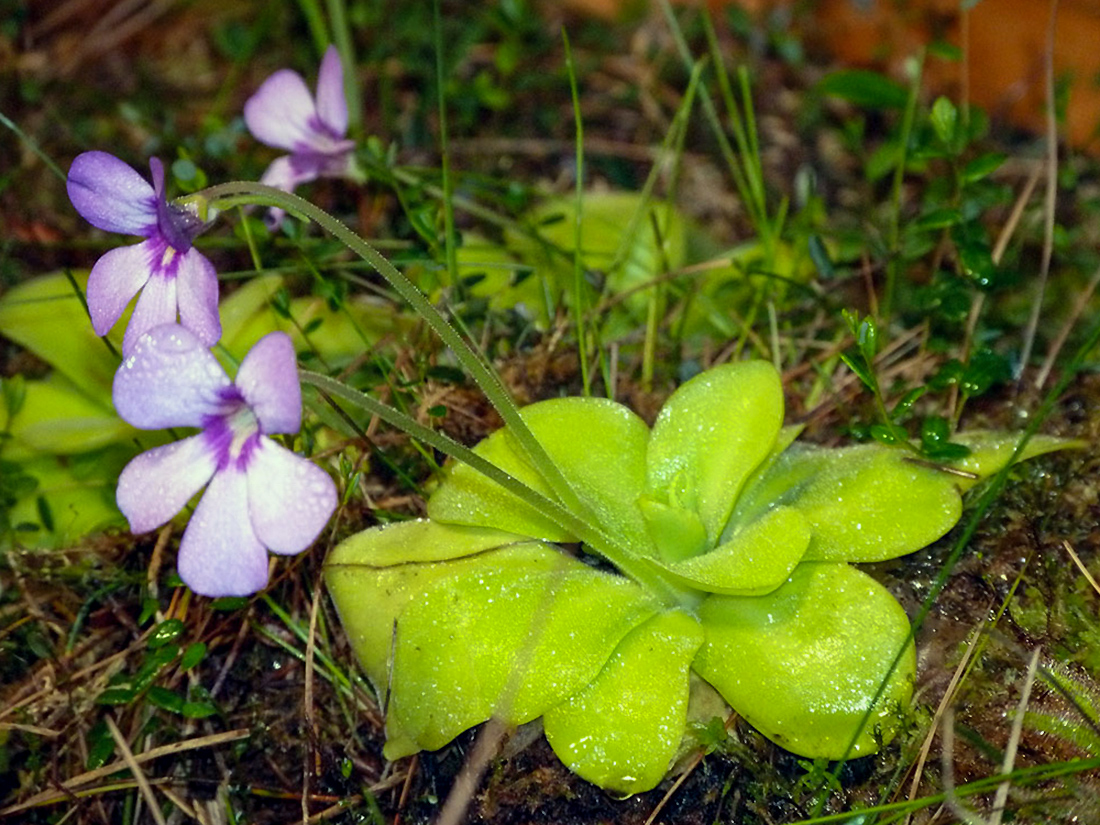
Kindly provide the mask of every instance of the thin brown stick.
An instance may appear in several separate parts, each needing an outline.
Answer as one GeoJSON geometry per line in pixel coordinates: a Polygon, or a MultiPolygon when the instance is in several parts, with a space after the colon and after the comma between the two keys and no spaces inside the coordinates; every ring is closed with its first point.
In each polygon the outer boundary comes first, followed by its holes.
{"type": "MultiPolygon", "coordinates": [[[[644,825],[652,825],[660,813],[675,794],[703,760],[706,755],[705,751],[701,750],[693,757],[691,762],[658,803],[646,820],[644,825]]],[[[727,734],[737,718],[737,711],[731,711],[723,724],[727,734]]]]}
{"type": "Polygon", "coordinates": [[[316,640],[317,619],[320,600],[321,588],[315,586],[310,612],[309,629],[306,642],[303,708],[308,736],[307,747],[307,757],[304,761],[302,781],[303,785],[301,800],[303,825],[308,825],[310,819],[309,800],[312,770],[311,769],[311,757],[317,758],[318,730],[313,706],[314,698],[313,683],[316,640]]]}
{"type": "MultiPolygon", "coordinates": [[[[1001,773],[1007,775],[1013,770],[1026,711],[1037,670],[1040,651],[1037,647],[1033,652],[1029,662],[1025,681],[1011,729],[1002,764],[1001,773]]],[[[995,795],[992,814],[989,821],[989,825],[1001,825],[1002,817],[1011,783],[1011,779],[1005,779],[998,787],[995,795]]]]}
{"type": "Polygon", "coordinates": [[[34,725],[17,723],[12,723],[0,722],[0,731],[7,730],[16,730],[25,732],[51,739],[55,739],[61,736],[61,732],[52,729],[34,725]]]}
{"type": "Polygon", "coordinates": [[[1036,334],[1053,253],[1058,156],[1053,60],[1058,4],[1058,0],[1051,0],[1045,56],[1046,125],[1047,155],[1044,212],[1044,236],[1040,274],[1036,297],[1025,333],[1019,368],[1022,374],[1030,357],[1036,334]]]}
{"type": "Polygon", "coordinates": [[[986,825],[985,821],[978,815],[965,806],[956,794],[955,787],[953,758],[954,744],[954,709],[949,705],[945,711],[943,723],[941,760],[942,774],[942,781],[946,805],[960,820],[968,825],[986,825]]]}
{"type": "Polygon", "coordinates": [[[118,749],[122,756],[122,760],[133,776],[144,799],[157,825],[167,825],[165,818],[160,810],[159,803],[144,773],[138,764],[128,743],[114,721],[112,715],[108,714],[103,719],[118,749]]]}
{"type": "Polygon", "coordinates": [[[914,774],[909,791],[908,799],[911,803],[916,798],[925,765],[927,761],[935,735],[943,718],[954,700],[958,687],[981,638],[983,621],[973,628],[965,653],[956,668],[944,694],[936,709],[916,763],[913,770],[914,774]]]}
{"type": "Polygon", "coordinates": [[[394,817],[393,825],[400,825],[401,814],[407,803],[408,796],[410,792],[412,781],[418,765],[418,757],[415,753],[410,760],[408,769],[405,775],[404,780],[398,802],[397,810],[394,817]]]}
{"type": "Polygon", "coordinates": [[[501,743],[508,731],[508,726],[494,718],[489,720],[479,732],[471,752],[458,775],[436,821],[436,825],[459,825],[463,822],[468,805],[473,798],[484,772],[498,752],[501,743]]]}
{"type": "MultiPolygon", "coordinates": [[[[129,766],[122,760],[117,760],[107,765],[84,773],[64,783],[58,789],[41,792],[20,803],[0,810],[0,818],[5,816],[67,799],[84,786],[114,774],[129,766]]],[[[133,755],[134,763],[141,764],[166,756],[170,756],[192,750],[220,745],[246,738],[250,735],[249,729],[237,729],[221,733],[184,741],[152,749],[133,755]]]]}
{"type": "Polygon", "coordinates": [[[198,819],[198,813],[180,794],[166,784],[159,787],[160,792],[166,797],[187,817],[191,819],[198,819]]]}
{"type": "MultiPolygon", "coordinates": [[[[991,255],[992,261],[995,267],[1000,264],[1009,241],[1014,233],[1033,194],[1043,167],[1037,164],[1032,167],[1022,191],[1014,203],[1012,209],[995,242],[991,255]]],[[[964,338],[963,361],[969,360],[971,343],[986,299],[986,293],[978,292],[975,297],[968,316],[964,338]]],[[[957,384],[953,384],[950,390],[948,402],[949,418],[956,420],[961,413],[957,408],[959,388],[957,384]]]]}
{"type": "Polygon", "coordinates": [[[1093,589],[1100,595],[1100,586],[1090,572],[1085,566],[1068,540],[1063,540],[1063,545],[1073,561],[1081,571],[1093,589]]]}
{"type": "Polygon", "coordinates": [[[163,562],[165,550],[173,531],[173,526],[170,521],[159,532],[147,569],[146,582],[150,597],[156,599],[159,594],[158,580],[161,567],[163,562]]]}
{"type": "Polygon", "coordinates": [[[1070,315],[1051,344],[1048,354],[1036,378],[1036,387],[1041,388],[1045,383],[1053,369],[1054,364],[1070,333],[1086,309],[1093,294],[1100,285],[1100,268],[1098,268],[1090,280],[1083,293],[1078,296],[1070,315]]]}

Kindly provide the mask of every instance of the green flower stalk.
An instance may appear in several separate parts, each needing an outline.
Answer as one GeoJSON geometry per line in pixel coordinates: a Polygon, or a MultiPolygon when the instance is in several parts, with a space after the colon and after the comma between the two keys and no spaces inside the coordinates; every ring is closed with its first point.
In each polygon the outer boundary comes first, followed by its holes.
{"type": "MultiPolygon", "coordinates": [[[[961,493],[1009,462],[1016,437],[981,432],[962,438],[971,455],[948,469],[914,459],[910,450],[876,444],[834,449],[792,444],[799,428],[783,427],[783,395],[778,373],[765,362],[744,362],[711,368],[673,393],[651,429],[627,407],[602,398],[561,398],[529,405],[519,414],[569,489],[568,501],[507,426],[483,441],[473,451],[557,506],[542,509],[467,465],[455,462],[428,502],[428,518],[368,529],[337,546],[326,564],[326,580],[358,658],[387,705],[387,758],[441,747],[467,728],[494,717],[513,726],[541,717],[547,738],[562,762],[587,780],[623,794],[644,791],[660,782],[679,752],[689,724],[689,696],[708,684],[765,736],[796,754],[833,759],[874,752],[895,734],[911,695],[916,663],[907,614],[884,587],[848,563],[886,560],[923,548],[949,531],[962,514],[961,493]]],[[[1022,459],[1065,446],[1065,442],[1039,436],[1029,443],[1022,459]]]]}

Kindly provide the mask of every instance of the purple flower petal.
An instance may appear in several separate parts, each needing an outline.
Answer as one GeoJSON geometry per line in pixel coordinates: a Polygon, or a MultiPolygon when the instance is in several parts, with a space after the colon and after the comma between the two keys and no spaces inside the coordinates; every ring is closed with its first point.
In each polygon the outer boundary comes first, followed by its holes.
{"type": "Polygon", "coordinates": [[[177,563],[179,575],[195,593],[213,597],[251,595],[266,586],[268,575],[268,558],[263,546],[253,530],[248,514],[248,486],[244,473],[229,469],[216,473],[192,516],[181,542],[177,563]]]}
{"type": "Polygon", "coordinates": [[[295,352],[290,338],[284,333],[275,331],[266,335],[256,343],[243,360],[234,383],[258,419],[262,433],[296,433],[300,428],[302,404],[295,352]]]}
{"type": "Polygon", "coordinates": [[[149,162],[154,191],[158,201],[164,201],[166,188],[165,185],[165,172],[163,163],[158,157],[150,157],[149,162]]]}
{"type": "MultiPolygon", "coordinates": [[[[306,156],[288,155],[277,158],[268,166],[260,180],[261,183],[291,192],[300,184],[318,178],[324,165],[324,157],[315,154],[306,156]]],[[[265,221],[270,230],[275,230],[280,226],[286,214],[285,210],[273,206],[268,212],[265,221]]]]}
{"type": "Polygon", "coordinates": [[[219,288],[216,271],[212,263],[193,247],[181,256],[176,273],[176,290],[181,324],[193,332],[202,344],[208,347],[213,346],[221,336],[221,328],[218,310],[218,296],[219,288]]]}
{"type": "Polygon", "coordinates": [[[213,476],[215,469],[215,458],[201,436],[195,436],[174,443],[152,449],[137,456],[126,465],[119,477],[116,499],[119,508],[129,521],[131,531],[136,534],[146,532],[164,524],[179,512],[187,503],[213,476]]]}
{"type": "Polygon", "coordinates": [[[131,354],[127,356],[115,376],[113,390],[114,405],[120,416],[131,425],[144,429],[158,429],[174,426],[202,426],[206,417],[219,411],[222,392],[232,384],[214,357],[187,328],[172,324],[154,328],[138,339],[131,354]]]}
{"type": "Polygon", "coordinates": [[[313,125],[317,118],[316,107],[303,78],[296,72],[286,69],[273,73],[246,102],[244,108],[245,121],[253,136],[265,144],[291,151],[312,145],[316,131],[313,125]]]}
{"type": "Polygon", "coordinates": [[[250,457],[247,473],[249,484],[249,510],[253,527],[263,544],[275,553],[294,554],[306,549],[318,536],[335,509],[337,501],[335,484],[325,471],[306,459],[285,449],[266,437],[261,437],[256,449],[250,457]]]}
{"type": "Polygon", "coordinates": [[[103,230],[127,234],[148,236],[154,232],[157,224],[155,190],[131,166],[109,153],[98,151],[84,152],[74,160],[67,177],[67,192],[76,210],[90,223],[103,230]]]}
{"type": "Polygon", "coordinates": [[[289,192],[302,183],[319,178],[326,160],[323,156],[315,154],[299,154],[282,156],[274,160],[268,167],[261,178],[260,182],[289,192]]]}
{"type": "Polygon", "coordinates": [[[129,302],[149,279],[151,270],[150,260],[158,244],[154,241],[145,241],[139,244],[113,249],[101,256],[94,265],[87,282],[87,304],[96,335],[105,336],[118,320],[129,302]]]}
{"type": "Polygon", "coordinates": [[[348,126],[348,109],[344,86],[344,73],[338,50],[334,45],[330,45],[326,51],[321,63],[318,78],[316,94],[316,106],[319,119],[336,137],[341,137],[346,133],[348,126]]]}
{"type": "Polygon", "coordinates": [[[162,274],[155,267],[137,302],[124,335],[122,350],[124,358],[132,353],[138,341],[144,333],[156,327],[176,323],[178,306],[176,278],[162,274]]]}

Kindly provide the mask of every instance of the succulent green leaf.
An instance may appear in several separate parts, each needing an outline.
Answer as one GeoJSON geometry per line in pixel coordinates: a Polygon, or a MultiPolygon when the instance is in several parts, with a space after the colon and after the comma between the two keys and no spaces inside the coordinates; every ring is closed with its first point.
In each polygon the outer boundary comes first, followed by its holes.
{"type": "Polygon", "coordinates": [[[664,405],[654,425],[650,439],[647,462],[649,495],[671,504],[697,511],[712,545],[718,541],[746,479],[770,453],[778,435],[783,419],[783,396],[779,376],[773,366],[760,360],[723,365],[700,374],[677,389],[664,405]]]}
{"type": "Polygon", "coordinates": [[[23,547],[55,548],[71,547],[86,536],[109,527],[124,527],[125,520],[115,504],[115,489],[119,472],[132,453],[116,446],[82,455],[59,458],[46,456],[20,463],[20,469],[38,482],[32,492],[19,498],[8,513],[12,525],[37,525],[33,531],[19,531],[18,542],[23,547]]]}
{"type": "MultiPolygon", "coordinates": [[[[666,262],[669,267],[681,266],[685,253],[684,223],[678,212],[666,203],[645,198],[638,192],[590,192],[585,195],[582,206],[581,225],[582,257],[586,268],[607,272],[612,291],[618,292],[644,284],[662,273],[666,262]],[[654,228],[655,221],[659,230],[660,244],[654,228]]],[[[544,201],[526,216],[543,239],[567,254],[549,258],[550,264],[560,270],[560,276],[566,283],[572,276],[572,257],[575,239],[576,199],[571,196],[544,201]]],[[[534,246],[528,238],[516,238],[508,245],[518,249],[534,246]]]]}
{"type": "Polygon", "coordinates": [[[462,731],[495,716],[515,725],[528,721],[587,685],[596,676],[624,634],[654,613],[658,607],[637,585],[622,577],[601,572],[542,542],[515,542],[515,535],[423,522],[406,522],[360,533],[336,547],[326,564],[326,582],[357,657],[380,692],[390,691],[387,724],[387,753],[391,758],[440,747],[462,731]]]}
{"type": "Polygon", "coordinates": [[[755,597],[712,595],[698,609],[706,637],[693,666],[755,728],[782,747],[805,756],[833,759],[870,753],[891,738],[912,691],[916,654],[908,642],[909,622],[903,610],[889,592],[867,575],[843,563],[805,563],[798,566],[786,584],[769,594],[755,597]],[[908,645],[864,729],[859,728],[897,653],[908,645]]]}
{"type": "MultiPolygon", "coordinates": [[[[230,294],[222,299],[219,304],[219,314],[222,326],[221,343],[240,360],[250,348],[248,340],[251,336],[245,332],[246,328],[252,325],[257,317],[275,317],[275,313],[270,307],[271,301],[284,284],[282,276],[275,274],[268,274],[248,279],[230,294]]],[[[275,328],[273,319],[270,328],[275,328]]]]}
{"type": "MultiPolygon", "coordinates": [[[[646,447],[650,432],[642,420],[624,406],[603,398],[562,398],[535,403],[520,410],[524,420],[594,518],[596,523],[631,547],[641,550],[649,546],[648,532],[636,502],[644,491],[646,447]]],[[[569,533],[495,483],[466,465],[453,464],[447,477],[429,500],[428,513],[432,519],[455,524],[482,525],[551,541],[574,541],[569,533]]],[[[519,445],[505,428],[479,443],[474,451],[549,498],[553,495],[534,468],[521,455],[519,445]]]]}
{"type": "Polygon", "coordinates": [[[363,531],[344,540],[334,549],[327,562],[329,568],[344,564],[384,567],[452,560],[513,544],[530,541],[529,537],[521,536],[490,528],[465,527],[437,522],[426,519],[415,519],[380,526],[363,531]]]}
{"type": "MultiPolygon", "coordinates": [[[[956,483],[964,491],[997,472],[1009,462],[1020,438],[1020,434],[988,431],[971,431],[955,434],[954,441],[969,447],[971,451],[969,455],[951,463],[952,467],[974,474],[979,478],[956,477],[956,483]]],[[[1082,441],[1069,440],[1041,434],[1037,434],[1029,440],[1017,461],[1022,461],[1054,451],[1083,447],[1087,444],[1082,441]]]]}
{"type": "Polygon", "coordinates": [[[644,518],[649,535],[657,549],[660,559],[667,563],[677,562],[704,552],[708,545],[706,529],[696,511],[675,505],[667,504],[648,495],[642,495],[637,502],[644,518]]]}
{"type": "Polygon", "coordinates": [[[484,566],[483,554],[491,555],[493,561],[522,568],[554,569],[561,554],[551,547],[496,530],[448,525],[426,520],[414,520],[372,528],[351,536],[333,549],[325,563],[325,580],[356,655],[376,687],[385,688],[394,624],[408,602],[439,580],[484,566]]]}
{"type": "Polygon", "coordinates": [[[617,793],[631,794],[651,789],[665,776],[679,747],[685,730],[691,663],[704,639],[698,620],[678,609],[658,614],[629,632],[622,640],[595,680],[569,699],[545,712],[544,728],[547,739],[564,764],[583,778],[617,793]]]}
{"type": "MultiPolygon", "coordinates": [[[[1011,458],[1017,437],[986,432],[952,437],[972,452],[950,465],[930,461],[899,445],[869,444],[840,449],[793,445],[800,428],[782,426],[783,390],[773,366],[748,361],[712,369],[683,385],[667,402],[651,432],[635,414],[608,399],[564,398],[533,404],[520,412],[573,493],[569,517],[539,510],[465,465],[454,464],[428,503],[430,519],[371,529],[340,544],[326,565],[326,580],[357,655],[388,706],[386,756],[391,759],[443,745],[468,728],[493,717],[513,726],[543,716],[546,735],[566,766],[604,788],[627,794],[655,787],[684,743],[692,680],[701,680],[773,741],[800,755],[833,759],[872,752],[893,735],[912,688],[915,661],[905,612],[883,587],[843,562],[884,560],[922,548],[948,531],[961,515],[961,491],[1002,468],[1011,458]],[[578,541],[573,529],[604,549],[625,576],[599,571],[550,543],[578,541]]],[[[475,452],[542,495],[557,500],[506,428],[483,440],[475,452]]],[[[944,422],[928,418],[923,429],[924,446],[955,443],[944,422]]],[[[1022,458],[1079,444],[1040,436],[1030,443],[1022,458]]],[[[866,355],[875,349],[874,327],[857,328],[866,355]]]]}
{"type": "MultiPolygon", "coordinates": [[[[28,280],[10,289],[0,299],[0,334],[24,346],[64,375],[91,398],[100,399],[109,404],[112,383],[119,361],[95,335],[86,311],[68,278],[62,273],[53,273],[28,280]]],[[[128,316],[128,310],[110,337],[118,344],[128,316]]],[[[73,273],[73,278],[81,289],[86,285],[87,273],[73,273]]]]}
{"type": "Polygon", "coordinates": [[[109,398],[98,400],[92,399],[60,374],[56,372],[44,379],[27,381],[21,407],[11,423],[10,432],[13,440],[5,449],[6,457],[13,460],[34,453],[62,455],[94,450],[111,443],[135,438],[137,432],[118,417],[110,405],[109,398]]]}
{"type": "Polygon", "coordinates": [[[811,528],[806,518],[795,508],[779,506],[734,533],[721,545],[707,553],[672,563],[653,562],[681,585],[706,592],[742,595],[755,595],[769,592],[780,586],[803,557],[811,541],[811,528]]]}
{"type": "MultiPolygon", "coordinates": [[[[604,341],[619,338],[630,333],[645,316],[655,291],[648,286],[663,274],[684,264],[687,246],[684,221],[674,207],[636,192],[587,192],[583,199],[580,231],[583,267],[590,271],[603,273],[606,278],[606,291],[614,295],[628,293],[623,301],[611,309],[602,319],[604,341]]],[[[537,230],[539,239],[515,232],[506,232],[507,246],[517,252],[545,280],[553,301],[559,295],[572,301],[573,265],[577,212],[576,198],[570,196],[544,201],[525,215],[525,222],[537,230]]]]}
{"type": "Polygon", "coordinates": [[[716,336],[734,338],[740,333],[739,319],[749,313],[754,302],[766,293],[780,303],[792,284],[804,284],[816,274],[815,254],[823,270],[831,267],[828,250],[820,238],[814,237],[796,246],[779,240],[770,249],[757,239],[726,250],[707,251],[706,258],[711,261],[692,284],[689,299],[684,309],[681,333],[688,339],[712,340],[716,336]]]}
{"type": "Polygon", "coordinates": [[[502,550],[457,575],[441,579],[408,603],[397,619],[391,680],[392,690],[387,721],[387,757],[392,759],[410,752],[406,747],[438,749],[464,730],[493,716],[516,726],[536,718],[595,679],[621,638],[632,628],[652,615],[657,607],[638,586],[624,578],[598,571],[559,552],[557,559],[513,560],[502,550]]]}
{"type": "MultiPolygon", "coordinates": [[[[548,541],[568,542],[577,540],[569,531],[476,470],[464,464],[455,462],[449,465],[445,477],[428,501],[428,515],[432,520],[459,525],[491,527],[548,541]]],[[[547,498],[554,500],[554,494],[549,486],[521,454],[518,445],[508,438],[506,428],[493,433],[475,446],[474,452],[547,498]]]]}
{"type": "Polygon", "coordinates": [[[528,266],[519,265],[516,259],[508,249],[477,234],[463,232],[461,245],[456,251],[459,277],[465,284],[469,294],[487,299],[489,306],[497,311],[524,306],[531,316],[545,324],[549,323],[554,310],[548,304],[548,297],[543,273],[528,266]]]}
{"type": "Polygon", "coordinates": [[[798,509],[810,523],[813,535],[805,560],[881,561],[920,549],[944,535],[959,519],[962,507],[956,476],[913,460],[910,451],[878,444],[868,444],[838,449],[798,446],[790,447],[743,495],[730,522],[731,527],[749,523],[780,503],[798,509]]]}

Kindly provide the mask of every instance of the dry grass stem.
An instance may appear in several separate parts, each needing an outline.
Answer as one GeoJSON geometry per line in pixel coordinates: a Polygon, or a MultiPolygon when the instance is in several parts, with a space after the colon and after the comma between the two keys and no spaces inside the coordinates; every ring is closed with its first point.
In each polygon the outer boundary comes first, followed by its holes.
{"type": "MultiPolygon", "coordinates": [[[[1037,671],[1040,649],[1036,647],[1030,658],[1023,688],[1013,721],[1001,768],[1001,773],[1007,775],[1013,770],[1026,712],[1037,671]]],[[[989,825],[1000,825],[1012,780],[1007,779],[999,785],[995,795],[989,825]]]]}
{"type": "MultiPolygon", "coordinates": [[[[0,817],[8,816],[40,806],[62,801],[83,790],[85,786],[125,769],[129,767],[129,762],[120,759],[102,767],[81,774],[60,784],[59,789],[43,791],[18,804],[0,810],[0,817]]],[[[248,738],[251,732],[246,729],[237,729],[155,748],[131,756],[133,763],[139,765],[163,757],[173,756],[197,749],[213,747],[248,738]]]]}
{"type": "Polygon", "coordinates": [[[1054,70],[1054,53],[1058,0],[1051,0],[1044,62],[1046,97],[1046,143],[1047,147],[1046,180],[1044,207],[1044,233],[1041,264],[1035,299],[1025,332],[1019,367],[1021,374],[1026,367],[1032,351],[1040,317],[1053,254],[1056,200],[1057,192],[1058,144],[1054,70]]]}
{"type": "Polygon", "coordinates": [[[1095,592],[1100,593],[1100,585],[1093,576],[1081,560],[1071,544],[1068,540],[1063,540],[1063,545],[1070,557],[1089,583],[1095,592]]]}
{"type": "MultiPolygon", "coordinates": [[[[973,627],[963,656],[957,665],[945,692],[935,711],[921,748],[918,759],[911,769],[913,776],[910,785],[908,799],[911,802],[915,800],[929,754],[936,734],[945,715],[954,702],[956,694],[964,674],[982,636],[984,621],[973,627]]],[[[906,819],[907,824],[911,819],[911,813],[906,819]]]]}

